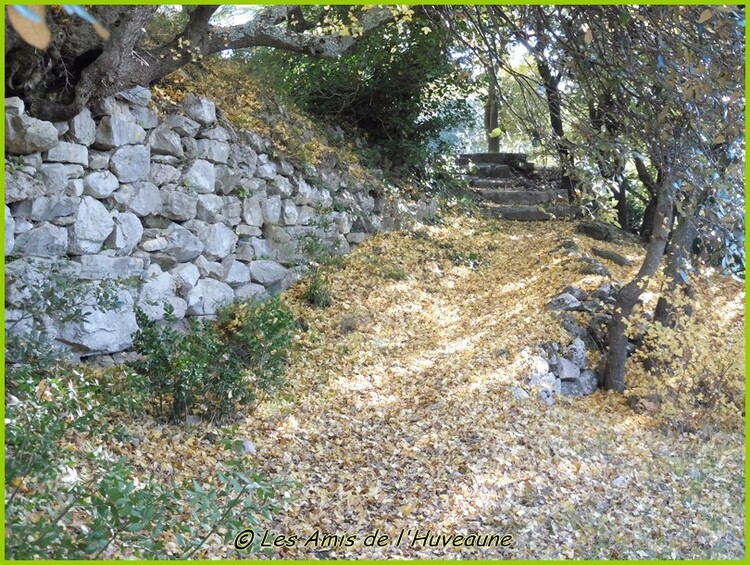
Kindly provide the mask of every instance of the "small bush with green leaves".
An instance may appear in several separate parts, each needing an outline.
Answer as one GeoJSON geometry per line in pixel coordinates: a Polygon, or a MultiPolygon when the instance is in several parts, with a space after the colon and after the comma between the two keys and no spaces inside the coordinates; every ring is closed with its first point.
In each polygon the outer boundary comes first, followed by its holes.
{"type": "Polygon", "coordinates": [[[228,356],[242,368],[255,396],[275,393],[283,385],[285,368],[296,327],[293,314],[283,303],[279,295],[264,301],[237,301],[222,309],[217,314],[215,328],[222,341],[228,348],[228,356]]]}
{"type": "Polygon", "coordinates": [[[319,271],[315,271],[308,277],[308,285],[304,296],[306,301],[311,305],[321,308],[328,308],[332,303],[332,295],[326,282],[320,274],[319,271]]]}
{"type": "Polygon", "coordinates": [[[241,445],[235,447],[236,454],[218,474],[219,485],[204,485],[194,482],[164,484],[151,477],[137,477],[133,469],[124,458],[115,459],[102,449],[84,450],[74,448],[68,440],[75,436],[101,439],[107,431],[110,413],[117,405],[127,403],[127,397],[113,398],[110,388],[105,392],[93,376],[70,368],[60,368],[57,377],[40,380],[31,370],[15,376],[18,396],[11,396],[6,411],[6,557],[10,559],[62,559],[107,558],[115,547],[119,554],[149,559],[190,558],[222,527],[227,531],[227,538],[248,526],[257,525],[257,517],[278,511],[281,503],[279,493],[292,485],[243,470],[247,462],[240,459],[241,445]]]}
{"type": "Polygon", "coordinates": [[[219,311],[216,321],[199,321],[195,318],[189,319],[187,331],[183,333],[170,326],[174,321],[172,307],[165,305],[166,323],[151,322],[142,311],[135,311],[140,330],[134,335],[134,347],[143,357],[133,363],[133,368],[147,379],[145,385],[156,400],[156,408],[160,417],[167,417],[172,421],[182,420],[190,412],[198,411],[213,421],[229,416],[237,406],[247,406],[264,394],[275,392],[282,385],[285,363],[295,326],[292,315],[277,298],[264,302],[237,302],[219,311]]]}
{"type": "MultiPolygon", "coordinates": [[[[25,323],[35,328],[34,334],[18,335],[5,366],[6,392],[5,431],[5,556],[9,559],[75,559],[129,556],[145,559],[186,558],[196,556],[207,540],[223,529],[227,542],[239,530],[258,525],[258,516],[266,517],[280,509],[280,493],[293,485],[245,470],[246,461],[240,459],[241,441],[232,443],[236,455],[222,466],[215,485],[160,483],[152,476],[139,478],[126,460],[113,458],[104,447],[112,437],[127,437],[128,431],[117,424],[117,414],[124,411],[135,413],[142,407],[141,379],[128,370],[102,372],[83,366],[66,365],[59,350],[51,345],[43,325],[44,319],[78,321],[85,319],[87,308],[109,309],[112,295],[93,290],[94,305],[80,301],[80,293],[90,293],[87,283],[61,278],[58,270],[51,269],[45,283],[26,276],[23,285],[29,310],[25,323]],[[81,449],[80,440],[99,447],[81,449]]],[[[161,359],[168,357],[170,344],[165,342],[161,359]]]]}

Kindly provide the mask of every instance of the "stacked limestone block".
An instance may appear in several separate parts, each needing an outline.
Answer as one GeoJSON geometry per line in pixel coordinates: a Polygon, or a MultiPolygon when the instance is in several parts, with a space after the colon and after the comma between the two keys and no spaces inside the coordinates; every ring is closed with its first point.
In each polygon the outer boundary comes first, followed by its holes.
{"type": "Polygon", "coordinates": [[[85,322],[48,328],[52,336],[79,356],[123,351],[132,345],[132,334],[137,328],[133,310],[138,305],[154,321],[164,318],[164,303],[171,304],[176,317],[213,315],[218,307],[235,299],[262,298],[285,289],[305,272],[298,248],[301,237],[313,234],[338,253],[346,253],[373,231],[396,228],[430,212],[430,206],[397,204],[371,196],[371,188],[354,179],[338,162],[307,175],[284,159],[272,158],[271,141],[251,131],[237,131],[218,117],[214,104],[207,98],[188,94],[180,110],[160,118],[151,106],[150,90],[138,86],[87,109],[68,122],[50,123],[27,116],[21,99],[6,99],[6,134],[5,241],[8,321],[18,317],[24,303],[23,280],[44,274],[52,262],[71,261],[64,267],[71,277],[92,281],[121,276],[120,309],[106,312],[93,312],[85,322]]]}

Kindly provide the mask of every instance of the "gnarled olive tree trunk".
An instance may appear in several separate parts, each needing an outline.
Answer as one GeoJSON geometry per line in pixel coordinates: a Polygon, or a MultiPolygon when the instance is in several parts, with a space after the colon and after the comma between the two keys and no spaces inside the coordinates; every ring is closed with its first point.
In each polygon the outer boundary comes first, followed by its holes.
{"type": "Polygon", "coordinates": [[[209,22],[219,6],[200,6],[188,8],[189,16],[184,28],[168,41],[157,45],[146,37],[146,25],[155,16],[158,6],[92,6],[90,12],[112,35],[104,42],[89,24],[80,20],[66,21],[62,12],[47,11],[47,24],[52,32],[53,41],[46,51],[39,51],[24,43],[6,21],[6,96],[21,96],[33,116],[50,121],[63,121],[74,117],[91,101],[114,94],[135,85],[150,85],[172,72],[200,57],[229,49],[243,49],[261,46],[281,49],[317,57],[335,57],[347,51],[366,33],[394,19],[395,15],[386,7],[377,7],[357,13],[361,32],[355,40],[350,33],[313,34],[309,32],[318,22],[304,22],[298,6],[269,6],[262,8],[248,23],[224,27],[214,25],[209,22]]]}

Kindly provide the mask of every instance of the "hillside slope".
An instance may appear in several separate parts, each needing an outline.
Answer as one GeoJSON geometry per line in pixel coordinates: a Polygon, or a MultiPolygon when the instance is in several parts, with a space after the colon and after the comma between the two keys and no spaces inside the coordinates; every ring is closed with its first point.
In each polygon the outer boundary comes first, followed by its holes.
{"type": "MultiPolygon", "coordinates": [[[[295,545],[273,550],[275,558],[524,558],[651,559],[742,558],[744,551],[743,319],[744,289],[738,282],[719,277],[699,282],[694,323],[703,336],[695,351],[679,350],[683,360],[710,351],[715,358],[728,361],[719,386],[724,395],[708,410],[695,410],[693,389],[677,386],[659,409],[636,414],[622,395],[600,391],[585,397],[556,397],[551,407],[532,398],[515,400],[511,387],[528,385],[528,354],[546,341],[570,341],[556,314],[543,306],[569,284],[593,290],[605,279],[581,273],[581,264],[560,251],[560,240],[572,240],[583,251],[596,244],[638,261],[643,251],[636,245],[602,244],[575,232],[573,223],[518,223],[457,217],[415,231],[379,234],[367,240],[339,265],[324,272],[334,300],[330,309],[317,309],[304,302],[305,280],[284,293],[303,328],[288,372],[289,386],[282,399],[268,402],[235,429],[238,437],[251,439],[257,449],[248,460],[273,476],[291,478],[301,486],[289,496],[288,509],[263,525],[273,535],[298,536],[295,545]],[[512,547],[465,547],[468,538],[458,547],[429,547],[430,541],[411,543],[418,534],[512,535],[512,547]],[[365,536],[376,531],[390,537],[385,547],[364,547],[365,536]],[[340,547],[320,547],[323,534],[345,536],[340,547]],[[318,531],[318,540],[304,545],[318,531]]],[[[178,470],[177,478],[191,476],[183,464],[195,452],[173,437],[173,451],[164,453],[161,441],[146,438],[139,448],[140,456],[178,470]]],[[[632,390],[654,386],[648,380],[667,380],[666,373],[650,377],[633,358],[625,378],[632,390]]],[[[201,550],[203,557],[237,557],[237,553],[218,539],[201,550]]],[[[204,478],[212,476],[210,461],[223,455],[213,452],[190,464],[204,478]]],[[[615,280],[626,281],[636,267],[620,267],[605,261],[615,280]]]]}

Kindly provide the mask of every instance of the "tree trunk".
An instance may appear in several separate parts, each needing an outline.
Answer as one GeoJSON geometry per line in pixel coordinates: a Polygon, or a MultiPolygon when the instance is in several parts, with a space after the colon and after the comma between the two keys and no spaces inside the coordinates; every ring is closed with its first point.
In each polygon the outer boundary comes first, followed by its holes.
{"type": "Polygon", "coordinates": [[[349,50],[367,33],[394,19],[394,14],[386,7],[374,7],[358,14],[362,33],[355,38],[348,32],[321,35],[300,31],[299,23],[290,23],[290,14],[295,13],[295,6],[265,6],[248,23],[226,27],[210,25],[210,19],[219,6],[198,6],[191,10],[189,19],[183,30],[169,42],[150,48],[144,47],[145,29],[159,6],[146,6],[94,6],[91,13],[112,33],[108,41],[99,40],[91,25],[54,20],[54,15],[48,12],[48,24],[52,30],[53,42],[46,52],[36,50],[22,42],[15,32],[6,25],[6,69],[10,70],[6,77],[6,96],[11,92],[23,98],[31,115],[49,121],[65,121],[75,116],[89,103],[136,85],[148,86],[199,57],[231,49],[243,49],[264,46],[321,58],[333,58],[349,50]]]}
{"type": "MultiPolygon", "coordinates": [[[[684,216],[680,214],[676,220],[676,225],[671,235],[665,269],[665,274],[668,279],[667,291],[658,299],[653,321],[661,323],[664,327],[674,327],[677,320],[678,310],[669,300],[680,292],[687,298],[692,297],[693,291],[687,276],[689,259],[693,242],[697,234],[697,230],[693,221],[693,217],[696,211],[695,192],[694,190],[683,204],[684,216]]],[[[686,303],[681,312],[689,316],[693,313],[691,306],[686,303]]]]}
{"type": "Polygon", "coordinates": [[[498,118],[498,110],[496,76],[494,69],[490,67],[489,72],[489,81],[488,96],[485,103],[484,114],[484,124],[487,140],[488,152],[493,153],[499,153],[500,149],[500,140],[499,136],[489,136],[492,131],[499,127],[498,118]]]}
{"type": "Polygon", "coordinates": [[[613,310],[613,317],[608,329],[607,345],[608,347],[602,377],[603,389],[614,390],[621,393],[625,390],[624,374],[627,357],[628,338],[625,333],[626,325],[641,294],[648,286],[649,280],[656,272],[664,255],[674,208],[674,197],[670,183],[664,182],[660,188],[654,220],[654,230],[648,246],[646,256],[635,278],[623,287],[618,294],[613,310]]]}
{"type": "Polygon", "coordinates": [[[549,66],[542,58],[537,58],[536,62],[538,71],[543,82],[549,114],[551,127],[557,139],[556,144],[562,171],[561,189],[566,191],[570,202],[575,201],[575,193],[576,183],[573,171],[573,160],[565,140],[561,111],[561,101],[559,89],[559,77],[553,77],[549,66]]]}
{"type": "Polygon", "coordinates": [[[615,194],[618,222],[622,230],[628,230],[628,211],[627,198],[628,182],[626,177],[622,176],[620,177],[619,188],[615,194]]]}
{"type": "Polygon", "coordinates": [[[651,194],[647,205],[644,211],[643,216],[639,230],[639,235],[642,242],[646,243],[650,241],[653,230],[654,221],[654,217],[656,209],[657,199],[653,194],[651,194]]]}

